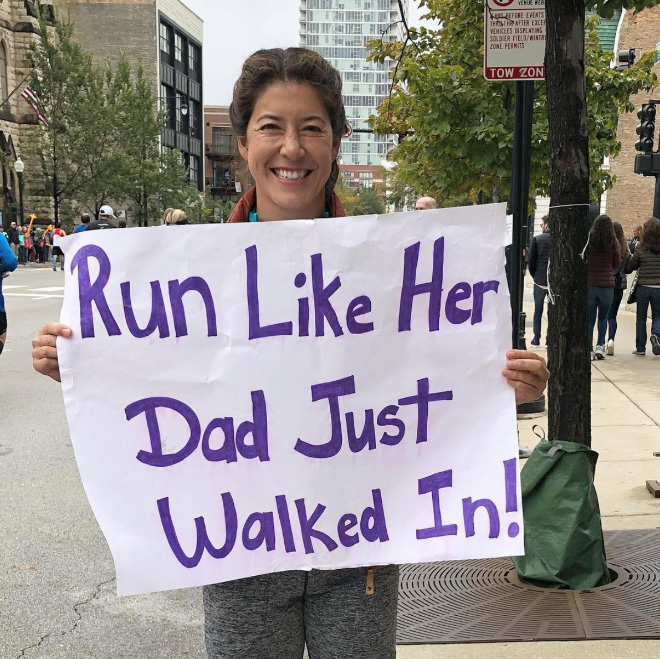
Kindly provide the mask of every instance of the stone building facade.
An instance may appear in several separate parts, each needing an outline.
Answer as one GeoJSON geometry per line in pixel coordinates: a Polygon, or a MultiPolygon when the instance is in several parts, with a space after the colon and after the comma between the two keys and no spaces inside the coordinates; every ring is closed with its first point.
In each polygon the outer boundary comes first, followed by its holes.
{"type": "MultiPolygon", "coordinates": [[[[619,116],[618,138],[622,145],[619,155],[610,162],[611,173],[616,176],[616,182],[607,195],[606,212],[616,221],[621,223],[627,236],[632,234],[633,228],[652,215],[653,211],[654,189],[655,178],[634,174],[634,163],[636,154],[635,145],[637,140],[636,129],[639,122],[636,112],[642,104],[650,99],[659,99],[660,86],[650,92],[643,92],[630,98],[635,105],[635,112],[619,116]]],[[[615,46],[615,51],[633,48],[639,53],[657,52],[660,39],[660,6],[637,13],[624,12],[620,21],[618,42],[615,46]]],[[[656,151],[660,135],[660,112],[656,120],[656,151]]],[[[656,64],[653,69],[660,78],[660,64],[656,64]]]]}
{"type": "MultiPolygon", "coordinates": [[[[39,124],[33,111],[20,94],[25,85],[30,68],[28,56],[30,44],[37,38],[38,30],[34,3],[21,0],[9,0],[0,3],[0,165],[2,169],[2,194],[0,198],[0,207],[3,229],[13,221],[20,223],[19,202],[19,180],[14,170],[14,164],[19,155],[25,164],[24,179],[24,218],[27,223],[28,214],[35,213],[43,224],[52,218],[52,210],[50,192],[43,176],[40,158],[39,124]]],[[[45,3],[41,3],[48,16],[52,16],[52,9],[45,3]]]]}

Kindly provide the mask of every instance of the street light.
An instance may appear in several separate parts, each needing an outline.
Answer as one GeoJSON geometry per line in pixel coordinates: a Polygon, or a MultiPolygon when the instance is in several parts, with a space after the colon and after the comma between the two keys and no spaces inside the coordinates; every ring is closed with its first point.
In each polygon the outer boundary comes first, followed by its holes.
{"type": "Polygon", "coordinates": [[[180,95],[173,96],[159,96],[158,99],[161,100],[170,100],[181,101],[180,110],[182,116],[187,116],[189,110],[188,105],[185,101],[184,97],[180,95]]]}
{"type": "Polygon", "coordinates": [[[14,168],[16,173],[18,177],[19,185],[20,209],[20,225],[23,226],[24,222],[24,212],[23,189],[23,174],[25,167],[25,165],[19,155],[14,163],[14,168]]]}

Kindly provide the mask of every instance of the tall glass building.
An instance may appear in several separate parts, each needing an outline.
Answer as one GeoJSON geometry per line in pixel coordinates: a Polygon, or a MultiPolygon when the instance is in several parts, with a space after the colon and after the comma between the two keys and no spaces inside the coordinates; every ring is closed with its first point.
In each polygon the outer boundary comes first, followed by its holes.
{"type": "MultiPolygon", "coordinates": [[[[389,93],[389,71],[394,62],[379,64],[367,61],[366,43],[376,37],[391,41],[403,38],[404,29],[402,24],[398,0],[300,0],[300,45],[318,52],[340,71],[342,77],[344,100],[348,119],[354,129],[367,129],[366,120],[389,93]]],[[[374,175],[389,151],[395,144],[395,137],[354,132],[350,139],[343,141],[341,152],[342,176],[351,184],[373,185],[374,175]]],[[[407,21],[409,0],[402,1],[407,21]]]]}

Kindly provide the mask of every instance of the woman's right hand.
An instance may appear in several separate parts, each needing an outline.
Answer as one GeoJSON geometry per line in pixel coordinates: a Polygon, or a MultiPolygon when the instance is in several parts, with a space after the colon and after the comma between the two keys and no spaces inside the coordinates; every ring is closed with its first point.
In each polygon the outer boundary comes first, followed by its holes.
{"type": "Polygon", "coordinates": [[[42,327],[37,337],[32,342],[33,348],[32,355],[34,368],[37,372],[50,377],[58,382],[61,382],[56,344],[56,340],[58,336],[69,338],[72,336],[72,331],[68,326],[58,323],[50,323],[42,327]]]}

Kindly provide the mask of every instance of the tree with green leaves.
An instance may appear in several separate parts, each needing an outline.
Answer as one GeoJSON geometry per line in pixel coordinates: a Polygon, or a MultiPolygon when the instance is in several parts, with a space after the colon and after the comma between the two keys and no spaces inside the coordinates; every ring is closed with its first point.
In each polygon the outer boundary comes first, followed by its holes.
{"type": "Polygon", "coordinates": [[[369,187],[359,186],[355,188],[346,186],[340,179],[336,187],[336,192],[339,197],[345,212],[347,216],[352,216],[376,214],[382,214],[386,212],[385,204],[382,197],[374,187],[369,187]]]}
{"type": "Polygon", "coordinates": [[[42,135],[43,168],[52,190],[56,223],[60,222],[60,208],[76,205],[86,207],[97,216],[101,206],[111,200],[116,203],[128,202],[130,211],[142,226],[159,217],[167,206],[184,208],[194,217],[202,213],[198,189],[190,184],[187,169],[178,150],[160,147],[160,139],[166,116],[161,112],[152,81],[147,78],[141,63],[134,70],[123,54],[116,66],[106,63],[99,64],[73,40],[73,22],[58,12],[53,30],[43,16],[39,18],[40,39],[35,41],[30,50],[32,69],[31,85],[42,100],[41,110],[46,120],[42,135]]]}
{"type": "Polygon", "coordinates": [[[59,223],[60,206],[64,201],[73,199],[89,181],[87,172],[79,166],[77,147],[98,129],[98,115],[87,104],[90,97],[94,98],[96,93],[95,85],[99,82],[91,55],[83,50],[73,39],[73,25],[68,18],[58,16],[54,29],[49,26],[44,15],[39,13],[39,37],[31,44],[29,55],[31,69],[30,86],[38,95],[41,100],[40,110],[45,120],[41,149],[43,169],[53,196],[55,223],[59,223]]]}
{"type": "MultiPolygon", "coordinates": [[[[394,203],[411,200],[423,193],[430,193],[444,206],[507,200],[509,196],[513,139],[515,83],[485,81],[483,74],[483,3],[463,3],[459,0],[424,0],[428,17],[441,24],[441,29],[411,28],[408,43],[372,41],[369,45],[371,59],[382,63],[388,57],[398,62],[392,95],[384,100],[370,124],[377,133],[407,135],[391,154],[395,163],[390,200],[394,203]]],[[[609,67],[612,54],[604,51],[599,41],[594,17],[588,25],[586,58],[588,122],[590,139],[589,157],[593,174],[590,182],[592,199],[598,199],[613,183],[611,175],[600,167],[604,157],[616,155],[621,147],[615,136],[619,113],[633,109],[629,99],[631,95],[656,84],[656,77],[651,71],[653,56],[649,52],[630,69],[618,73],[609,67]]],[[[550,185],[548,127],[545,83],[535,83],[534,118],[532,140],[531,195],[548,195],[550,185]]]]}
{"type": "Polygon", "coordinates": [[[159,141],[165,120],[164,112],[158,111],[158,105],[152,82],[146,77],[143,66],[139,64],[133,76],[133,82],[123,93],[121,106],[118,110],[118,122],[125,128],[120,137],[127,175],[123,189],[123,198],[127,200],[133,216],[141,226],[147,226],[150,220],[158,219],[166,207],[177,207],[187,209],[189,204],[200,196],[198,190],[190,185],[188,173],[179,151],[161,147],[159,141]]]}

